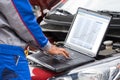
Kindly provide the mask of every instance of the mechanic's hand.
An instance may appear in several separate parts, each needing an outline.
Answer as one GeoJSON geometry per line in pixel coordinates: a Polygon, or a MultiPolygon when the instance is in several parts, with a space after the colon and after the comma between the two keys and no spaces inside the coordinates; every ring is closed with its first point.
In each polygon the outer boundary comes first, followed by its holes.
{"type": "Polygon", "coordinates": [[[50,49],[49,48],[48,53],[52,54],[53,55],[62,55],[66,58],[69,58],[69,54],[64,48],[60,48],[54,45],[52,45],[50,49]]]}

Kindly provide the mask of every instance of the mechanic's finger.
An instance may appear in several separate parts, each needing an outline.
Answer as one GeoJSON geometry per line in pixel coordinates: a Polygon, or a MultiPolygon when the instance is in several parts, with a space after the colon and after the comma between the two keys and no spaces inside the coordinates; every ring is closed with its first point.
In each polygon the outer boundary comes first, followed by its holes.
{"type": "Polygon", "coordinates": [[[69,58],[68,53],[67,55],[64,51],[60,51],[60,54],[64,56],[65,58],[69,58]]]}
{"type": "Polygon", "coordinates": [[[66,49],[60,48],[61,52],[62,50],[66,56],[69,57],[69,53],[65,50],[66,49]]]}

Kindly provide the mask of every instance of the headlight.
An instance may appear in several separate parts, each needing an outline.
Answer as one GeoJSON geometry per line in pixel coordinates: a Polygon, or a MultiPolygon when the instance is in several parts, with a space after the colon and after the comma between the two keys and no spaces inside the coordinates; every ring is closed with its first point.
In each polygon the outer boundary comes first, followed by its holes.
{"type": "Polygon", "coordinates": [[[74,74],[65,75],[60,77],[49,79],[52,80],[78,80],[78,73],[74,73],[74,74]]]}

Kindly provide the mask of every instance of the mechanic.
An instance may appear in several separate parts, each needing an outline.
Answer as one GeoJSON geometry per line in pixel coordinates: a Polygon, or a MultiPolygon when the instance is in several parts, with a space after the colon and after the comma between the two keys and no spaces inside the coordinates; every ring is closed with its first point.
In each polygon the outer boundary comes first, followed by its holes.
{"type": "Polygon", "coordinates": [[[0,0],[0,80],[31,80],[27,60],[25,56],[24,51],[25,48],[28,44],[40,49],[44,50],[53,55],[56,54],[61,54],[65,56],[67,59],[69,56],[69,55],[67,51],[65,49],[56,47],[55,45],[51,44],[47,38],[43,33],[39,25],[36,20],[36,18],[33,13],[32,8],[29,2],[29,0],[0,0]]]}

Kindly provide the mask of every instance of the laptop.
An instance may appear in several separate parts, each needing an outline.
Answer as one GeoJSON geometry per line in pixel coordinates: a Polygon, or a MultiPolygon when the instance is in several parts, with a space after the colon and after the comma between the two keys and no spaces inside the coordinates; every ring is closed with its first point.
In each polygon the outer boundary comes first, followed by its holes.
{"type": "Polygon", "coordinates": [[[45,52],[41,51],[38,53],[27,56],[28,59],[41,65],[46,68],[56,72],[59,72],[72,69],[78,66],[89,63],[90,62],[94,61],[96,56],[97,56],[98,52],[106,32],[110,21],[111,20],[111,16],[100,14],[96,12],[82,8],[78,8],[77,12],[74,18],[69,31],[65,40],[64,44],[64,48],[69,52],[70,56],[69,60],[60,55],[54,55],[54,56],[47,54],[49,53],[43,53],[45,52]]]}

